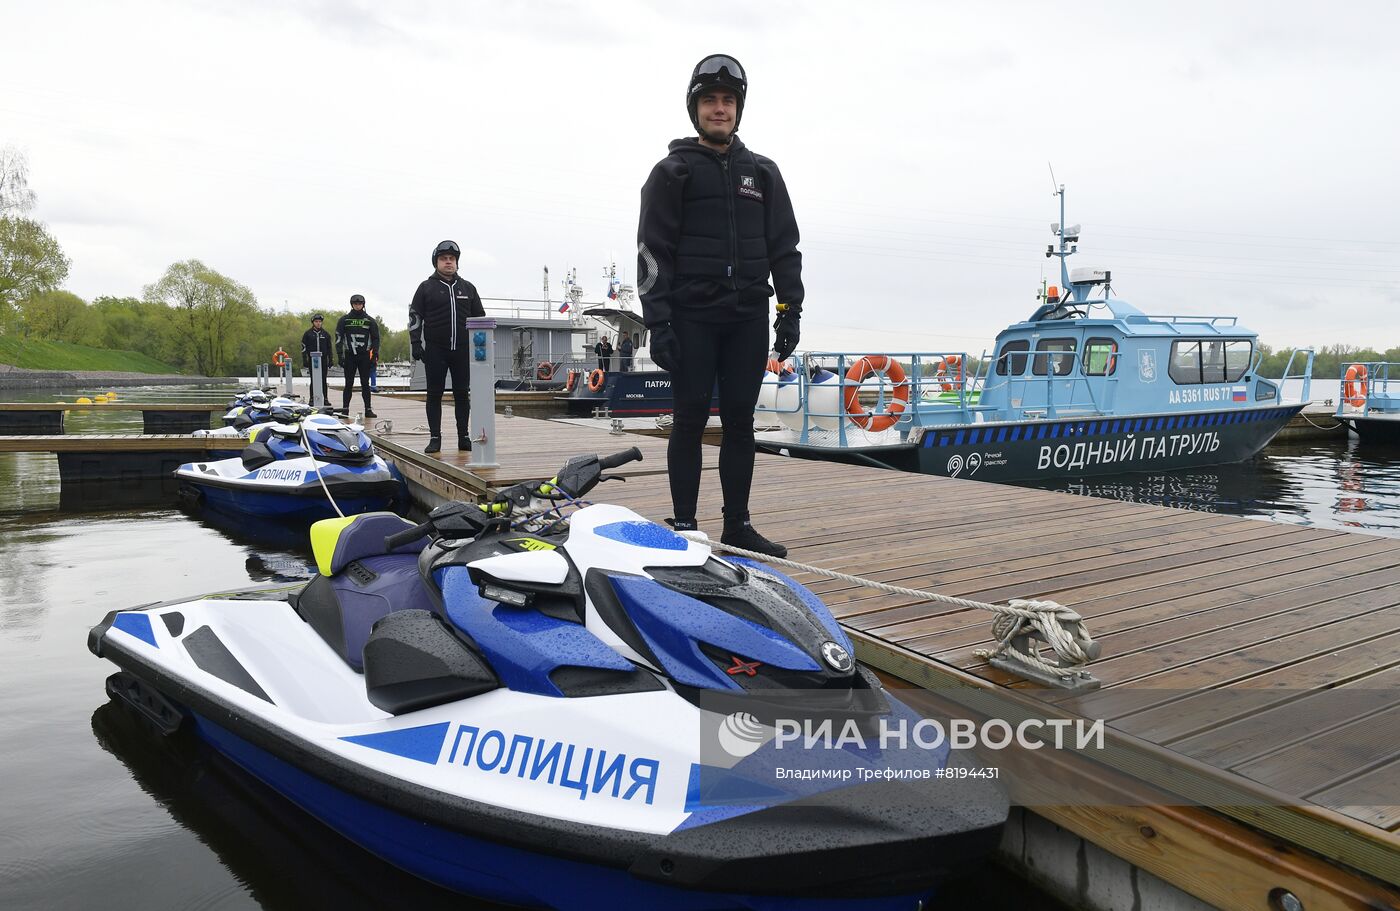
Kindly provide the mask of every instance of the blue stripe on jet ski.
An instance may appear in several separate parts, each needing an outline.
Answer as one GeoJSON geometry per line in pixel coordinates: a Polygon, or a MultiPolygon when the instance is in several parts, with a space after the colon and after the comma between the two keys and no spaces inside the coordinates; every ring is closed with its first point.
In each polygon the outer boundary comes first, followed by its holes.
{"type": "Polygon", "coordinates": [[[150,619],[144,612],[133,612],[129,613],[119,613],[111,626],[144,641],[154,647],[159,647],[155,639],[150,619]]]}
{"type": "Polygon", "coordinates": [[[437,571],[435,576],[442,590],[444,603],[449,619],[477,643],[504,684],[512,690],[556,697],[564,696],[549,677],[552,672],[563,666],[596,668],[629,672],[636,667],[579,624],[552,618],[536,610],[499,605],[481,597],[465,566],[449,566],[437,571]]]}
{"type": "Polygon", "coordinates": [[[200,736],[253,775],[355,843],[404,870],[447,889],[510,904],[534,907],[665,908],[669,911],[696,911],[726,908],[801,911],[904,911],[931,897],[933,889],[907,894],[855,899],[836,899],[823,895],[799,897],[692,891],[643,880],[625,870],[514,847],[454,832],[353,795],[274,756],[198,715],[194,717],[200,736]]]}
{"type": "Polygon", "coordinates": [[[338,739],[385,753],[396,755],[432,765],[437,763],[448,732],[449,722],[434,724],[405,729],[342,737],[338,739]]]}
{"type": "Polygon", "coordinates": [[[665,587],[649,578],[609,575],[609,579],[624,608],[669,675],[683,684],[710,689],[739,690],[743,688],[699,650],[698,643],[703,642],[736,655],[789,670],[808,671],[819,669],[819,665],[804,652],[773,631],[665,587]]]}
{"type": "Polygon", "coordinates": [[[685,551],[689,546],[686,540],[668,529],[651,522],[643,521],[629,521],[612,523],[594,528],[594,533],[599,536],[635,546],[672,551],[685,551]]]}

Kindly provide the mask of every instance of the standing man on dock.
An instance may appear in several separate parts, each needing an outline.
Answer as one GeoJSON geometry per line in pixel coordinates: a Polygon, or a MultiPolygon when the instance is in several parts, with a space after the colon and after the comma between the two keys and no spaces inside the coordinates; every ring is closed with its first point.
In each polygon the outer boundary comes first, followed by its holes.
{"type": "MultiPolygon", "coordinates": [[[[321,352],[321,401],[323,406],[329,407],[328,382],[329,368],[335,363],[332,359],[332,341],[330,336],[323,328],[323,315],[318,313],[312,317],[312,324],[302,337],[301,349],[303,365],[309,372],[311,365],[311,353],[317,351],[321,352]]],[[[312,391],[309,387],[308,396],[313,399],[312,391]]]]}
{"type": "Polygon", "coordinates": [[[378,417],[371,408],[370,377],[374,358],[379,349],[380,335],[377,321],[366,313],[366,301],[362,294],[353,294],[350,299],[350,312],[341,316],[336,325],[335,339],[337,358],[344,368],[345,380],[342,412],[348,412],[357,374],[359,375],[366,419],[378,417]]]}
{"type": "Polygon", "coordinates": [[[747,76],[738,62],[728,55],[710,55],[694,67],[686,95],[687,110],[698,137],[671,141],[668,155],[653,168],[642,190],[638,237],[640,293],[652,360],[671,374],[675,417],[668,446],[668,469],[675,518],[668,520],[677,530],[694,530],[701,471],[701,446],[713,388],[717,381],[723,432],[719,467],[724,503],[723,543],[781,558],[787,548],[764,538],[750,523],[749,502],[755,456],[753,416],[768,354],[768,299],[777,292],[774,351],[785,360],[797,347],[803,294],[798,228],[785,184],[775,162],[750,151],[736,135],[747,95],[747,76]]]}
{"type": "Polygon", "coordinates": [[[460,451],[471,451],[469,416],[470,402],[470,334],[466,325],[469,317],[485,317],[484,306],[474,285],[457,274],[461,248],[452,240],[443,240],[431,254],[435,272],[418,286],[410,305],[409,324],[412,358],[424,362],[427,385],[426,414],[430,437],[425,453],[438,453],[441,448],[441,403],[449,371],[452,377],[454,413],[460,451]]]}

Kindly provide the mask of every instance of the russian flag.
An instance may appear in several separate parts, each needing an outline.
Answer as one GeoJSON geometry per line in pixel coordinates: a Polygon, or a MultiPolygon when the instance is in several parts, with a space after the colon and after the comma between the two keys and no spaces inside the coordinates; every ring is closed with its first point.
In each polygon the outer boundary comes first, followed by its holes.
{"type": "Polygon", "coordinates": [[[1232,402],[1247,402],[1247,387],[1241,386],[1232,387],[1232,402]]]}
{"type": "Polygon", "coordinates": [[[566,312],[570,309],[570,305],[567,299],[558,307],[558,312],[562,313],[566,312]]]}
{"type": "Polygon", "coordinates": [[[616,283],[610,284],[607,296],[609,300],[616,300],[617,296],[617,287],[616,283]]]}

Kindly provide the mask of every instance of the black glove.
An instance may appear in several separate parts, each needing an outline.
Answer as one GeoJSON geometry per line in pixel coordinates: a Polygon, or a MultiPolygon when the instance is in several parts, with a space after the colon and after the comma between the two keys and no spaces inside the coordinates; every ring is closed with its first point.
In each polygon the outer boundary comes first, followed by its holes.
{"type": "Polygon", "coordinates": [[[775,339],[773,350],[777,353],[779,361],[784,361],[793,354],[799,344],[800,334],[800,315],[792,312],[784,312],[779,314],[774,324],[775,339]]]}
{"type": "Polygon", "coordinates": [[[669,322],[659,324],[651,328],[650,349],[650,358],[656,365],[669,372],[675,372],[680,362],[680,352],[679,343],[671,324],[669,322]]]}
{"type": "Polygon", "coordinates": [[[345,363],[344,348],[336,348],[336,360],[343,364],[345,363]]]}
{"type": "Polygon", "coordinates": [[[414,341],[416,342],[412,342],[411,349],[412,359],[415,361],[423,361],[424,351],[422,343],[414,341]]]}

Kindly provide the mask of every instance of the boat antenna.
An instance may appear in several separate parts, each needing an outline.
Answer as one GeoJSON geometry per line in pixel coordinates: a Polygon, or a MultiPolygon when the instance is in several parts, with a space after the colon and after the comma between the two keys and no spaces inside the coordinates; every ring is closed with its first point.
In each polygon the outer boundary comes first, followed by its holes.
{"type": "Polygon", "coordinates": [[[1058,250],[1056,244],[1047,245],[1046,257],[1056,256],[1060,258],[1061,284],[1062,294],[1068,294],[1070,287],[1067,264],[1067,258],[1077,252],[1077,245],[1081,225],[1065,226],[1065,186],[1059,183],[1054,192],[1060,202],[1060,221],[1051,224],[1051,230],[1058,240],[1058,250]]]}
{"type": "Polygon", "coordinates": [[[1048,167],[1052,183],[1052,194],[1057,193],[1056,188],[1059,186],[1055,178],[1053,170],[1053,165],[1047,160],[1047,167],[1048,167]]]}
{"type": "MultiPolygon", "coordinates": [[[[550,302],[549,271],[547,264],[543,268],[543,291],[544,301],[547,309],[550,302]]],[[[547,311],[546,315],[549,315],[547,311]]]]}

